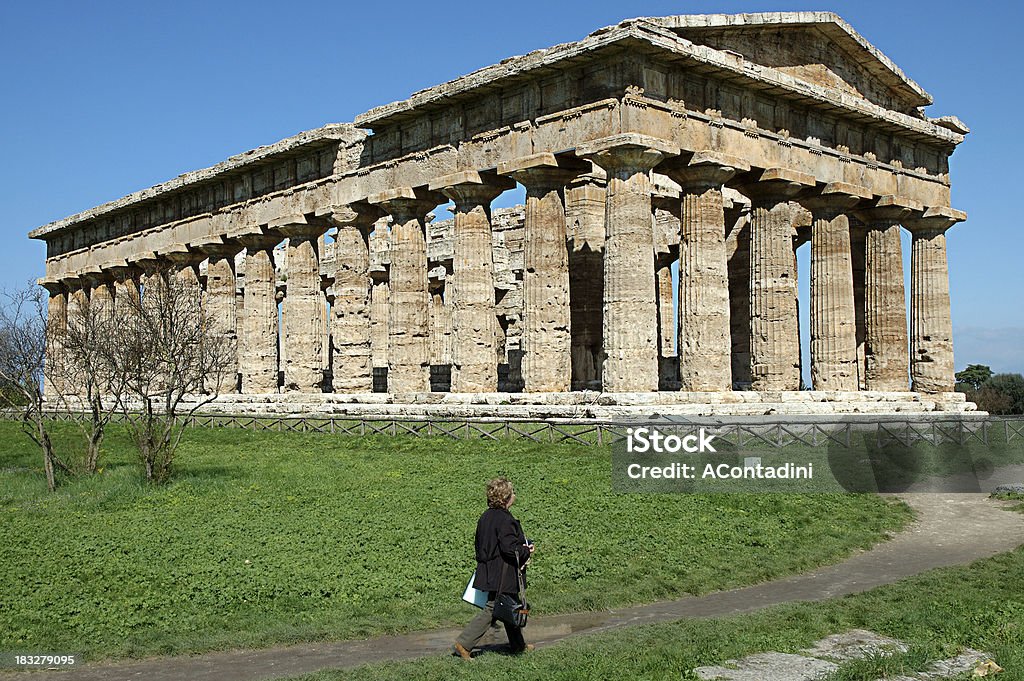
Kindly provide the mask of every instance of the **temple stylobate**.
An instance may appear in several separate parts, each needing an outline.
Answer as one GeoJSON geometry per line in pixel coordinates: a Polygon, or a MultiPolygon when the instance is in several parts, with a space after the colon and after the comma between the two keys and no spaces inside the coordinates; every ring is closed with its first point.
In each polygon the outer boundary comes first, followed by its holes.
{"type": "Polygon", "coordinates": [[[578,414],[583,403],[681,413],[724,413],[970,410],[953,388],[953,358],[945,232],[967,216],[950,206],[949,156],[969,131],[955,116],[926,116],[932,97],[844,21],[830,12],[644,17],[601,29],[581,40],[510,59],[357,116],[355,121],[306,132],[36,229],[29,235],[47,243],[46,286],[53,310],[66,309],[70,297],[136,295],[156,265],[168,264],[202,292],[212,328],[237,342],[229,404],[262,403],[380,405],[550,405],[549,412],[578,414]],[[798,248],[809,243],[810,297],[801,303],[797,283],[798,248]],[[799,305],[809,306],[810,357],[801,356],[799,305]],[[525,204],[509,209],[491,209],[498,196],[525,187],[525,204]],[[903,233],[910,233],[910,272],[904,272],[903,233]],[[433,220],[438,207],[448,207],[452,220],[433,220]],[[802,386],[802,367],[809,363],[811,386],[802,386]]]}

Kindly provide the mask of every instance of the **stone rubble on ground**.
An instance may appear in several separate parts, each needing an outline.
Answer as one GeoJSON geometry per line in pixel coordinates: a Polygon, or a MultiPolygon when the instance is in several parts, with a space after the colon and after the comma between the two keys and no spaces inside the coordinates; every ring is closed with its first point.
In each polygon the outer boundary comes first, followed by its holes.
{"type": "MultiPolygon", "coordinates": [[[[850,661],[907,652],[908,646],[901,641],[864,630],[852,630],[823,638],[799,654],[773,652],[757,653],[738,660],[728,660],[718,666],[707,666],[694,669],[698,677],[707,681],[812,681],[823,678],[839,669],[840,664],[850,661]]],[[[968,648],[955,657],[934,662],[924,671],[878,681],[926,681],[952,678],[961,674],[981,669],[992,656],[987,653],[968,648]]],[[[994,672],[994,663],[986,669],[985,676],[994,672]]]]}

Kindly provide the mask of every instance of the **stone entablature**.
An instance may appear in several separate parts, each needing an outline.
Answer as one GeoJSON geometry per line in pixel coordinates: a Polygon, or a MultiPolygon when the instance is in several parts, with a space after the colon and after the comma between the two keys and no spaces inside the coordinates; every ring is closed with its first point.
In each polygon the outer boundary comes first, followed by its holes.
{"type": "Polygon", "coordinates": [[[640,18],[597,31],[582,40],[512,58],[356,117],[354,124],[328,125],[38,229],[30,236],[48,241],[46,286],[58,297],[76,289],[90,290],[109,272],[161,260],[215,271],[219,311],[236,291],[236,329],[242,392],[276,392],[281,372],[285,390],[367,392],[385,381],[391,393],[445,389],[449,369],[452,390],[554,392],[593,388],[614,392],[654,391],[797,390],[800,372],[794,248],[808,239],[812,246],[812,376],[822,388],[838,390],[901,390],[908,370],[918,388],[936,393],[953,388],[944,230],[966,216],[949,207],[948,157],[968,131],[955,117],[930,118],[921,111],[931,97],[842,20],[826,12],[640,18]],[[903,291],[899,235],[901,224],[914,234],[909,357],[906,313],[893,310],[903,291]],[[489,203],[514,181],[526,187],[526,206],[492,213],[489,203]],[[431,211],[451,201],[454,220],[431,223],[431,211]],[[673,264],[681,275],[673,291],[673,264]]]}

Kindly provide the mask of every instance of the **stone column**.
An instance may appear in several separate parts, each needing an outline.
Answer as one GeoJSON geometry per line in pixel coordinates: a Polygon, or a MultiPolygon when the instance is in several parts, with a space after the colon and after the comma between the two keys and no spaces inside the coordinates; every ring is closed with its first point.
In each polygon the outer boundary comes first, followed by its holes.
{"type": "Polygon", "coordinates": [[[568,255],[571,345],[571,386],[573,390],[595,389],[600,387],[603,358],[602,339],[603,287],[603,257],[605,233],[605,212],[606,182],[602,171],[588,173],[569,183],[564,190],[567,232],[571,245],[568,255]]]}
{"type": "Polygon", "coordinates": [[[286,249],[287,277],[282,316],[285,320],[283,333],[284,379],[283,391],[287,392],[318,393],[323,391],[322,346],[323,340],[322,320],[325,300],[321,286],[319,239],[327,228],[327,224],[310,224],[301,215],[272,226],[288,240],[286,249]]]}
{"type": "Polygon", "coordinates": [[[564,185],[579,173],[579,169],[565,167],[563,159],[544,153],[499,164],[497,172],[511,176],[526,187],[526,210],[525,214],[523,306],[524,326],[521,342],[524,392],[565,392],[571,388],[571,314],[569,294],[568,252],[564,200],[564,185]]]}
{"type": "Polygon", "coordinates": [[[379,205],[392,216],[389,285],[389,319],[388,384],[390,393],[417,393],[430,391],[429,374],[429,301],[427,260],[425,234],[426,214],[445,200],[442,196],[427,192],[417,192],[407,186],[369,197],[370,204],[379,205]]]}
{"type": "MultiPolygon", "coordinates": [[[[730,312],[731,360],[733,386],[739,389],[748,390],[751,384],[749,347],[751,334],[749,320],[750,306],[749,302],[750,286],[750,210],[745,206],[737,211],[727,238],[726,245],[728,261],[730,312]]],[[[731,219],[726,217],[727,225],[731,219]]]]}
{"type": "Polygon", "coordinates": [[[108,267],[113,281],[114,301],[114,312],[117,319],[122,319],[132,311],[133,300],[137,304],[140,295],[139,282],[140,271],[138,267],[130,265],[123,260],[119,265],[108,267]]]}
{"type": "Polygon", "coordinates": [[[101,268],[99,271],[90,272],[85,275],[89,286],[89,306],[90,314],[95,322],[102,323],[107,322],[114,315],[114,302],[115,294],[112,273],[101,268]]]}
{"type": "Polygon", "coordinates": [[[503,177],[483,177],[477,171],[464,171],[432,181],[429,188],[439,190],[455,202],[453,237],[454,249],[452,278],[445,284],[452,312],[452,359],[451,392],[497,392],[497,371],[495,293],[493,271],[490,203],[501,193],[515,187],[515,183],[503,177]]]}
{"type": "Polygon", "coordinates": [[[966,213],[947,207],[927,208],[921,218],[903,220],[903,224],[912,233],[911,272],[911,303],[910,366],[912,390],[931,393],[952,392],[955,386],[948,272],[945,232],[953,225],[966,219],[966,213]]]}
{"type": "Polygon", "coordinates": [[[245,279],[241,347],[239,354],[239,369],[242,376],[242,392],[246,394],[268,394],[278,392],[278,313],[276,295],[276,273],[273,258],[273,249],[280,240],[280,236],[261,234],[238,236],[239,242],[246,248],[245,265],[245,279]]]}
{"type": "Polygon", "coordinates": [[[676,258],[673,253],[656,255],[655,269],[658,327],[658,353],[661,358],[671,358],[677,355],[675,339],[673,291],[673,283],[671,267],[676,258]]]}
{"type": "Polygon", "coordinates": [[[814,390],[858,391],[856,323],[849,221],[846,213],[858,203],[871,197],[870,192],[864,187],[838,182],[825,185],[821,190],[801,199],[801,203],[812,212],[810,278],[810,340],[812,385],[814,390]]]}
{"type": "Polygon", "coordinates": [[[333,375],[333,391],[339,393],[370,393],[373,389],[371,338],[371,290],[369,240],[375,222],[380,216],[380,210],[367,204],[353,204],[332,209],[326,216],[337,227],[335,235],[335,267],[330,327],[333,375]]]}
{"type": "Polygon", "coordinates": [[[47,304],[47,337],[43,391],[44,399],[49,402],[53,402],[64,389],[63,372],[61,366],[62,356],[62,338],[67,322],[68,288],[63,282],[50,279],[41,279],[37,282],[44,287],[49,294],[47,304]]]}
{"type": "Polygon", "coordinates": [[[240,244],[232,243],[210,243],[198,246],[199,250],[209,258],[208,262],[204,303],[205,307],[205,317],[212,335],[223,338],[229,346],[229,363],[224,368],[220,389],[221,393],[235,393],[238,389],[238,347],[235,257],[242,248],[240,244]]]}
{"type": "Polygon", "coordinates": [[[723,193],[723,184],[736,173],[749,171],[749,166],[740,159],[709,151],[695,153],[686,166],[671,168],[665,172],[681,186],[682,208],[679,260],[679,299],[677,341],[681,389],[685,391],[729,391],[732,387],[729,282],[723,193]]]}
{"type": "Polygon", "coordinates": [[[750,226],[750,346],[751,388],[756,391],[799,390],[800,385],[800,355],[795,258],[793,248],[792,210],[788,202],[802,190],[814,185],[814,177],[780,167],[761,172],[760,181],[745,185],[740,189],[752,199],[750,226]]]}
{"type": "Polygon", "coordinates": [[[850,226],[851,260],[856,332],[858,386],[859,390],[866,390],[865,359],[865,227],[854,215],[848,215],[850,226]]]}
{"type": "Polygon", "coordinates": [[[908,371],[909,367],[906,308],[900,227],[900,222],[923,207],[908,199],[895,196],[884,196],[873,207],[857,212],[858,218],[866,224],[865,247],[865,382],[867,390],[900,392],[908,390],[908,371]]]}
{"type": "Polygon", "coordinates": [[[606,171],[608,178],[606,205],[606,233],[604,267],[604,347],[606,356],[603,374],[603,390],[610,392],[656,391],[658,386],[657,315],[655,291],[653,229],[650,172],[664,157],[677,155],[680,151],[674,144],[648,136],[631,133],[606,138],[581,145],[576,154],[589,158],[606,171]]]}

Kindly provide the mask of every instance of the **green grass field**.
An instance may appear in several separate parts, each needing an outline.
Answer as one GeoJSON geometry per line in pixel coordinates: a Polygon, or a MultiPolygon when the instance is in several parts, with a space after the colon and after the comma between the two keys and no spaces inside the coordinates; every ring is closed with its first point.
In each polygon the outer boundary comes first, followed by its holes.
{"type": "MultiPolygon", "coordinates": [[[[536,614],[603,608],[740,586],[838,561],[853,550],[871,545],[909,520],[906,507],[868,495],[629,495],[611,493],[608,448],[528,443],[270,433],[228,429],[195,429],[185,435],[173,483],[159,488],[144,484],[123,430],[112,427],[105,444],[103,474],[68,482],[55,495],[46,492],[36,452],[12,422],[0,424],[0,650],[65,650],[85,653],[88,659],[189,652],[323,639],[340,639],[465,623],[466,609],[459,596],[473,568],[472,533],[483,504],[483,481],[500,473],[512,477],[520,499],[513,509],[539,548],[530,573],[532,599],[543,607],[536,614]]],[[[66,423],[58,432],[58,445],[67,444],[77,431],[66,423]]]]}
{"type": "Polygon", "coordinates": [[[584,681],[599,679],[689,680],[698,678],[691,670],[758,652],[773,651],[796,653],[823,636],[861,627],[911,643],[908,653],[847,663],[824,681],[870,681],[925,670],[932,661],[952,657],[968,647],[989,652],[1006,671],[994,678],[1004,681],[1024,681],[1024,548],[965,567],[945,568],[862,594],[820,603],[779,606],[740,616],[645,626],[574,639],[515,658],[494,654],[484,655],[469,662],[442,656],[412,662],[385,664],[297,677],[290,681],[389,681],[396,678],[414,681],[527,681],[531,680],[584,681]]]}

